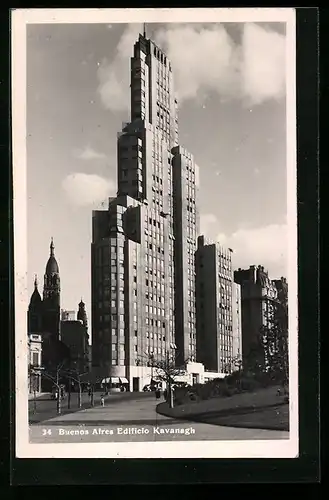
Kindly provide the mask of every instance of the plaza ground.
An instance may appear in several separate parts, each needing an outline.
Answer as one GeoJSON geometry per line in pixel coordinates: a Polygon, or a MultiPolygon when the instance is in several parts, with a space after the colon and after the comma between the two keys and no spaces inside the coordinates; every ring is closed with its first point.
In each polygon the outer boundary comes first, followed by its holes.
{"type": "MultiPolygon", "coordinates": [[[[57,401],[51,399],[50,393],[44,393],[35,400],[29,398],[29,424],[36,424],[53,418],[57,416],[57,401]]],[[[82,405],[80,409],[78,406],[78,393],[75,392],[71,394],[71,400],[70,409],[68,406],[68,396],[61,402],[61,416],[68,414],[75,413],[84,409],[90,408],[90,398],[87,392],[82,392],[82,405]]],[[[127,393],[115,393],[105,397],[106,401],[110,399],[116,402],[122,399],[127,400],[134,398],[143,397],[144,393],[141,394],[137,393],[127,393]]],[[[102,392],[94,392],[94,402],[95,406],[100,405],[100,400],[102,392]]]]}
{"type": "Polygon", "coordinates": [[[236,428],[227,426],[220,426],[168,417],[157,412],[157,406],[159,402],[152,393],[129,393],[120,397],[120,394],[109,396],[103,408],[99,403],[93,408],[87,408],[79,411],[58,416],[30,426],[30,440],[34,443],[43,443],[114,442],[127,441],[132,442],[136,441],[209,440],[259,440],[288,439],[290,433],[281,431],[236,428]]]}
{"type": "Polygon", "coordinates": [[[224,398],[218,397],[198,402],[181,405],[174,408],[170,409],[167,403],[161,403],[158,407],[158,412],[169,417],[186,420],[193,422],[201,422],[219,426],[223,426],[238,427],[254,429],[265,429],[277,431],[289,431],[289,405],[286,403],[283,395],[277,396],[277,387],[268,388],[259,390],[252,393],[248,392],[224,398]]]}

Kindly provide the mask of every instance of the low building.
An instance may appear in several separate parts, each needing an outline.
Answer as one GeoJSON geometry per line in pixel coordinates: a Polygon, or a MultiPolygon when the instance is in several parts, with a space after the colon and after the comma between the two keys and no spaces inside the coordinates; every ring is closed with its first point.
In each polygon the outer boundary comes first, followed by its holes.
{"type": "Polygon", "coordinates": [[[61,321],[75,321],[76,319],[76,315],[75,311],[70,311],[61,309],[61,321]]]}
{"type": "Polygon", "coordinates": [[[81,320],[61,320],[60,327],[61,341],[69,348],[70,352],[71,367],[75,369],[79,374],[86,373],[89,369],[89,347],[86,333],[86,329],[81,320]]]}
{"type": "Polygon", "coordinates": [[[42,338],[41,334],[32,333],[28,335],[28,360],[29,368],[29,394],[37,393],[41,393],[41,379],[42,357],[42,338]]]}

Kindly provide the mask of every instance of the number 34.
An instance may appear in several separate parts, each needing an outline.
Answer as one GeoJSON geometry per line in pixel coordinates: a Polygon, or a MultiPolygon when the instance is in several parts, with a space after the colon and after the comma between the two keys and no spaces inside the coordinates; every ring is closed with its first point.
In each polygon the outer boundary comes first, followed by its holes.
{"type": "Polygon", "coordinates": [[[42,429],[42,434],[43,436],[47,435],[51,435],[52,431],[51,433],[51,429],[42,429]]]}

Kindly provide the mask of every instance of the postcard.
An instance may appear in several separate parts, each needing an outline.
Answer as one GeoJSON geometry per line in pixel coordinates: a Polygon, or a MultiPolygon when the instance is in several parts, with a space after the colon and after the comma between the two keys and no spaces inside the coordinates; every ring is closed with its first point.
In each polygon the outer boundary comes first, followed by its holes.
{"type": "Polygon", "coordinates": [[[21,458],[293,458],[298,457],[298,354],[296,149],[295,12],[293,8],[221,9],[18,9],[12,11],[12,114],[14,223],[16,424],[16,457],[21,458]]]}

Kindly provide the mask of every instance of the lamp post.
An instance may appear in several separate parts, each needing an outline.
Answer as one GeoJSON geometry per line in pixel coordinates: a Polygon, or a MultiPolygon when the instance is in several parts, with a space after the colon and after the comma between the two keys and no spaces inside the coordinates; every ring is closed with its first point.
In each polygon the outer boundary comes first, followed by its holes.
{"type": "MultiPolygon", "coordinates": [[[[174,406],[174,400],[172,386],[171,382],[171,378],[170,371],[169,374],[169,381],[168,385],[169,395],[169,404],[170,408],[173,408],[174,406]]],[[[176,344],[170,343],[169,348],[175,351],[177,348],[176,344]]],[[[167,355],[168,371],[169,371],[170,363],[170,360],[169,351],[167,351],[167,355]]]]}
{"type": "Polygon", "coordinates": [[[153,352],[150,356],[151,368],[151,386],[153,382],[153,377],[154,371],[153,373],[154,363],[154,355],[153,352]]]}

